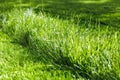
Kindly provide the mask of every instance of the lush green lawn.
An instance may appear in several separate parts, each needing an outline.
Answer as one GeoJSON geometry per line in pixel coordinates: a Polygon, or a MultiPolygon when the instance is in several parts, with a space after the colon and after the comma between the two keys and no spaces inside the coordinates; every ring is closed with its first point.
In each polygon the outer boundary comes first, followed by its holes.
{"type": "Polygon", "coordinates": [[[115,1],[105,0],[93,0],[95,1],[89,0],[90,1],[82,0],[83,1],[78,0],[74,1],[75,0],[54,0],[50,1],[44,0],[45,1],[39,0],[30,0],[26,1],[22,0],[15,1],[11,0],[7,1],[8,0],[1,0],[0,5],[0,80],[58,80],[88,80],[86,79],[95,80],[120,80],[120,59],[119,61],[120,55],[120,10],[119,1],[113,0],[115,1]]]}

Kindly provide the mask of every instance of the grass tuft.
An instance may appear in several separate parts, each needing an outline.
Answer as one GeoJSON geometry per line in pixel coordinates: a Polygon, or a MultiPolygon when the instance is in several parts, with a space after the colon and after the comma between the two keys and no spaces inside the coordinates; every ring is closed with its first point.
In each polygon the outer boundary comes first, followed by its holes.
{"type": "MultiPolygon", "coordinates": [[[[80,76],[87,79],[98,80],[104,79],[111,80],[115,80],[120,79],[120,64],[119,58],[120,58],[119,54],[120,50],[120,35],[117,35],[120,33],[119,31],[115,31],[109,26],[105,26],[97,24],[91,24],[91,22],[90,21],[87,25],[85,24],[78,25],[71,21],[59,19],[59,17],[52,18],[51,16],[47,16],[41,12],[39,14],[35,14],[32,9],[24,9],[17,10],[19,9],[14,9],[9,13],[7,14],[7,18],[3,25],[2,24],[2,31],[8,35],[9,35],[12,40],[13,43],[16,43],[21,45],[29,50],[29,55],[32,55],[32,58],[34,62],[38,62],[42,61],[45,64],[49,63],[50,64],[54,65],[55,68],[60,70],[67,71],[68,71],[77,78],[80,78],[80,76]]],[[[49,78],[49,74],[48,72],[47,78],[49,78]]],[[[53,74],[57,75],[57,72],[53,74]]]]}

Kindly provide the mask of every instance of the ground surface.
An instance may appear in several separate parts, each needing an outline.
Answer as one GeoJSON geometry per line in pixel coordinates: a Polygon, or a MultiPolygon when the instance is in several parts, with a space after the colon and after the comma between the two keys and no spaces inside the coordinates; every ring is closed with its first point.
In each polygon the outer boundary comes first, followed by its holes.
{"type": "Polygon", "coordinates": [[[88,80],[86,79],[95,80],[119,80],[120,78],[120,32],[120,1],[116,0],[75,0],[42,0],[15,0],[17,1],[11,0],[0,0],[0,80],[77,80],[75,79],[82,80],[88,80]]]}

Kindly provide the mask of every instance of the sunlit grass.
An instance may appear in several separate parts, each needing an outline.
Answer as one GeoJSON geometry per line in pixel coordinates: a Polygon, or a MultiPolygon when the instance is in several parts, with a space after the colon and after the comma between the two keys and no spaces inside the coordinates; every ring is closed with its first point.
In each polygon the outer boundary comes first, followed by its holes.
{"type": "Polygon", "coordinates": [[[62,6],[56,6],[61,0],[55,0],[59,2],[54,2],[54,6],[52,3],[54,1],[44,4],[40,3],[40,4],[33,1],[25,2],[25,3],[21,0],[20,2],[0,3],[1,8],[0,19],[0,80],[19,80],[23,79],[34,80],[76,80],[76,79],[80,80],[84,80],[88,79],[93,80],[119,80],[120,78],[120,36],[119,25],[120,27],[119,20],[120,20],[119,15],[119,5],[115,3],[114,4],[110,3],[106,3],[110,1],[102,0],[83,0],[78,4],[75,5],[73,2],[72,6],[75,8],[67,9],[72,5],[68,3],[73,1],[72,0],[67,3],[62,2],[60,3],[62,6]],[[81,5],[80,9],[80,13],[77,12],[76,6],[80,5],[81,5]],[[8,9],[10,6],[14,6],[10,10],[8,9]],[[63,4],[68,4],[66,7],[61,4],[63,4]],[[99,6],[95,3],[102,3],[99,6]],[[22,7],[33,7],[31,8],[24,8],[22,7]],[[51,7],[46,9],[45,8],[46,6],[51,7]],[[47,12],[47,9],[51,9],[47,12]],[[91,3],[94,4],[95,5],[91,5],[91,3]],[[57,16],[52,16],[55,14],[57,16]]]}
{"type": "Polygon", "coordinates": [[[120,58],[119,53],[120,49],[119,40],[120,40],[119,31],[115,31],[112,27],[106,26],[102,26],[98,24],[94,24],[88,23],[87,25],[81,24],[83,25],[77,25],[72,22],[72,19],[71,21],[65,20],[60,20],[59,17],[53,18],[51,16],[47,16],[41,12],[38,15],[34,13],[31,9],[23,10],[22,9],[18,10],[17,9],[12,11],[7,15],[6,20],[3,24],[2,27],[3,25],[2,31],[7,34],[9,35],[12,40],[13,43],[16,43],[21,45],[24,47],[28,48],[29,51],[33,58],[33,61],[38,62],[48,63],[54,66],[54,68],[58,68],[57,69],[70,71],[71,74],[76,77],[80,77],[81,76],[85,78],[94,79],[119,79],[120,72],[119,63],[120,63],[119,58],[120,58]]]}
{"type": "Polygon", "coordinates": [[[74,0],[71,2],[78,2],[88,4],[90,4],[93,3],[91,4],[96,3],[104,3],[112,1],[110,0],[74,0]]]}
{"type": "Polygon", "coordinates": [[[34,56],[29,54],[28,49],[24,48],[21,45],[17,44],[13,44],[11,43],[11,39],[7,35],[0,31],[0,80],[10,80],[12,79],[19,80],[23,79],[36,80],[36,79],[41,80],[52,79],[50,80],[63,79],[61,80],[66,79],[72,79],[72,74],[71,76],[70,72],[66,71],[62,71],[60,70],[54,69],[54,65],[47,63],[49,64],[45,64],[42,62],[41,61],[37,62],[36,61],[32,56],[34,56]]]}

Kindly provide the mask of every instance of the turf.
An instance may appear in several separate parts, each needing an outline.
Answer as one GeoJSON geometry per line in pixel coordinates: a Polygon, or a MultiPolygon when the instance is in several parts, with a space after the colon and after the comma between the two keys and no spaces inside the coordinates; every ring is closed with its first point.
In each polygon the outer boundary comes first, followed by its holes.
{"type": "Polygon", "coordinates": [[[60,0],[48,1],[47,0],[43,1],[36,1],[38,2],[32,1],[18,1],[12,2],[12,0],[7,2],[1,1],[0,13],[1,11],[0,18],[0,80],[19,80],[23,79],[34,80],[47,80],[45,79],[52,80],[88,80],[86,79],[95,80],[119,80],[120,78],[120,34],[120,26],[119,22],[120,18],[119,2],[115,1],[100,1],[102,2],[94,1],[90,1],[86,2],[83,0],[81,2],[77,1],[77,2],[72,0],[70,1],[66,0],[65,2],[60,0]],[[5,5],[11,6],[9,7],[5,5]]]}

